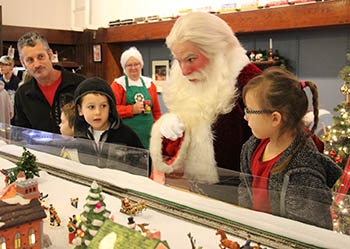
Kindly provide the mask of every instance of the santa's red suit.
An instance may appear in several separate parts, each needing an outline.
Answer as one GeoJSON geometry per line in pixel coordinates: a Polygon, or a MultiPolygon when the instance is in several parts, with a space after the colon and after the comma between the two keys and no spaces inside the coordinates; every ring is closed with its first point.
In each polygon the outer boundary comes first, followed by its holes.
{"type": "Polygon", "coordinates": [[[237,80],[236,85],[239,94],[236,100],[236,104],[230,113],[220,115],[211,123],[201,118],[187,122],[182,117],[182,112],[175,113],[184,122],[185,130],[183,136],[175,141],[164,138],[160,132],[160,125],[163,119],[167,118],[168,113],[163,115],[154,125],[152,129],[150,151],[154,166],[160,171],[167,173],[172,173],[175,169],[184,168],[184,174],[186,178],[202,183],[207,183],[211,184],[220,181],[217,172],[217,167],[240,171],[240,153],[242,145],[251,135],[251,130],[244,119],[244,110],[241,95],[241,91],[250,79],[261,73],[261,70],[253,64],[248,62],[242,66],[242,69],[237,71],[237,75],[234,75],[237,80]]]}

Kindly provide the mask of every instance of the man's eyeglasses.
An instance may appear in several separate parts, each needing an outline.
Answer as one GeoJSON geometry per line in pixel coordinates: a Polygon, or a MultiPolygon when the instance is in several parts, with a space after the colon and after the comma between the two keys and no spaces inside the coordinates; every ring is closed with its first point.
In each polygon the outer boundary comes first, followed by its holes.
{"type": "Polygon", "coordinates": [[[126,67],[129,68],[133,68],[131,67],[137,68],[142,65],[140,63],[136,63],[134,64],[127,64],[126,67]]]}
{"type": "Polygon", "coordinates": [[[268,110],[249,110],[248,108],[244,108],[244,111],[245,115],[252,114],[269,114],[273,113],[272,111],[268,110]]]}

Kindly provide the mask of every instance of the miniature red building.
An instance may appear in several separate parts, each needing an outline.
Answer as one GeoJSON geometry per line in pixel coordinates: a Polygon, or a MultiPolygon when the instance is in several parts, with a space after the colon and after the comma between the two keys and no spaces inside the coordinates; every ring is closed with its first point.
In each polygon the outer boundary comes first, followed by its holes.
{"type": "Polygon", "coordinates": [[[7,248],[20,249],[24,248],[39,249],[43,248],[43,243],[42,239],[43,229],[42,219],[46,217],[46,214],[37,197],[40,196],[38,189],[38,185],[36,181],[32,179],[25,180],[19,176],[17,182],[7,187],[8,188],[0,197],[0,248],[7,248]]]}

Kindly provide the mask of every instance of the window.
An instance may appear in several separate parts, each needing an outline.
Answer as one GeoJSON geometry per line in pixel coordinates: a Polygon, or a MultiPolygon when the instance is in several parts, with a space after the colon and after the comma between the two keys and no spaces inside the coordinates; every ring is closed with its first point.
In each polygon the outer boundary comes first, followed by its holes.
{"type": "Polygon", "coordinates": [[[29,245],[33,245],[36,243],[35,232],[35,231],[32,227],[29,231],[28,238],[29,245]]]}
{"type": "Polygon", "coordinates": [[[20,233],[17,232],[15,235],[15,242],[14,240],[15,244],[14,242],[15,246],[14,244],[15,247],[13,248],[17,249],[21,248],[21,237],[20,233]]]}
{"type": "Polygon", "coordinates": [[[6,249],[6,241],[4,237],[0,237],[0,249],[6,249]]]}

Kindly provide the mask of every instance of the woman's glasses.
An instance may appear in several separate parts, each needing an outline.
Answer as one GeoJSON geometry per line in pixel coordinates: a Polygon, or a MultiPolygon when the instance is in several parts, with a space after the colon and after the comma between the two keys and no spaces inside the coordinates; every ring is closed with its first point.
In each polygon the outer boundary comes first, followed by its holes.
{"type": "Polygon", "coordinates": [[[133,64],[127,64],[126,67],[129,68],[133,68],[131,67],[137,68],[141,66],[141,64],[140,63],[137,63],[133,64]]]}

